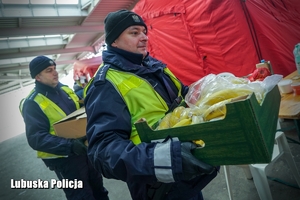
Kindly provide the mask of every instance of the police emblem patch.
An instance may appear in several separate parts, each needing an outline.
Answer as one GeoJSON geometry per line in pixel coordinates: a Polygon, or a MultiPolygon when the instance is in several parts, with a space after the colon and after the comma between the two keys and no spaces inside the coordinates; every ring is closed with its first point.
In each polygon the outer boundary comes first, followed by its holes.
{"type": "Polygon", "coordinates": [[[132,15],[132,17],[135,23],[136,22],[141,22],[138,16],[136,15],[132,15]]]}

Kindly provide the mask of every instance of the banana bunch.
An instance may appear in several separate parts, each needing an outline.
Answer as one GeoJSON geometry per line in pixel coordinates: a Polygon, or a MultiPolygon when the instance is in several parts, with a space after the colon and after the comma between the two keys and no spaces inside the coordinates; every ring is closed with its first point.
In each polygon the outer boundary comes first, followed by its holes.
{"type": "Polygon", "coordinates": [[[216,119],[221,119],[225,117],[226,113],[226,104],[230,103],[233,98],[235,98],[250,95],[253,91],[247,89],[237,88],[230,88],[228,89],[224,89],[211,94],[201,98],[197,102],[195,107],[191,108],[187,108],[180,106],[174,109],[173,112],[167,114],[160,122],[156,130],[166,129],[168,128],[184,126],[201,123],[209,121],[216,119]]]}
{"type": "Polygon", "coordinates": [[[205,105],[211,106],[217,103],[228,99],[232,99],[238,97],[245,96],[250,94],[254,91],[248,90],[250,89],[238,88],[228,88],[230,89],[225,89],[218,91],[214,93],[201,98],[196,102],[196,106],[200,106],[205,105]]]}
{"type": "MultiPolygon", "coordinates": [[[[233,98],[236,98],[251,95],[253,91],[249,90],[251,89],[238,88],[227,88],[229,89],[224,89],[216,92],[209,95],[204,98],[200,98],[196,103],[196,105],[201,109],[205,111],[200,114],[201,117],[200,122],[204,122],[209,121],[213,119],[221,119],[225,117],[226,113],[226,104],[230,103],[233,98]]],[[[195,118],[195,123],[197,123],[197,120],[200,120],[195,118]]]]}
{"type": "Polygon", "coordinates": [[[173,112],[169,113],[163,118],[162,119],[156,129],[157,130],[165,129],[174,127],[185,126],[191,124],[191,119],[188,115],[190,110],[190,108],[186,108],[182,106],[181,106],[174,108],[173,112]]]}
{"type": "Polygon", "coordinates": [[[203,121],[209,121],[216,118],[224,118],[226,114],[226,104],[232,101],[230,100],[232,99],[228,99],[224,100],[214,104],[207,109],[205,111],[202,116],[203,117],[203,121]]]}
{"type": "Polygon", "coordinates": [[[170,120],[172,113],[169,113],[167,114],[163,117],[159,123],[159,124],[156,128],[156,130],[160,130],[170,128],[170,120]]]}

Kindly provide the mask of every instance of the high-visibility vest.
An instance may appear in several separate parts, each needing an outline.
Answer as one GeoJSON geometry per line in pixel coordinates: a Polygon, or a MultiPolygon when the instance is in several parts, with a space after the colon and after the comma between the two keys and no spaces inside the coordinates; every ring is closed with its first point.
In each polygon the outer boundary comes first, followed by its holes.
{"type": "MultiPolygon", "coordinates": [[[[19,107],[20,111],[22,115],[23,105],[26,99],[32,99],[39,105],[41,109],[48,118],[49,119],[50,127],[49,133],[56,136],[53,126],[54,123],[58,121],[67,116],[65,112],[58,106],[55,103],[45,96],[41,94],[36,92],[34,88],[27,97],[21,100],[19,107]]],[[[66,86],[62,86],[61,89],[72,99],[76,106],[76,110],[80,108],[79,99],[78,97],[73,90],[66,86]]],[[[66,157],[67,155],[65,156],[57,155],[45,152],[39,151],[37,151],[37,157],[45,159],[50,158],[66,157]]]]}
{"type": "MultiPolygon", "coordinates": [[[[131,115],[131,123],[132,129],[130,138],[134,144],[139,144],[141,141],[139,137],[136,129],[134,123],[140,119],[145,118],[150,126],[152,126],[160,119],[165,116],[166,113],[169,109],[166,102],[164,100],[154,89],[147,81],[140,77],[131,73],[126,72],[113,69],[109,68],[110,69],[103,70],[106,74],[106,79],[112,83],[118,91],[118,92],[124,100],[128,108],[131,115]],[[140,103],[142,100],[142,104],[140,103]]],[[[164,68],[164,73],[168,75],[171,79],[178,89],[178,96],[181,96],[181,85],[180,81],[176,78],[168,68],[164,68]]],[[[85,89],[87,90],[91,84],[93,80],[91,80],[85,89]]],[[[108,65],[104,65],[103,67],[108,67],[108,65]]]]}

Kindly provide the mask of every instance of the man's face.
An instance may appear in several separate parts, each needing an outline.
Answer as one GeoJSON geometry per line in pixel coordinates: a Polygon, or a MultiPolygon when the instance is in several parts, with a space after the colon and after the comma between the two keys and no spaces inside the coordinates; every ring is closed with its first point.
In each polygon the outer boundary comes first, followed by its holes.
{"type": "Polygon", "coordinates": [[[147,32],[144,26],[134,25],[136,26],[131,26],[124,30],[120,36],[111,44],[111,46],[128,51],[134,53],[144,54],[143,55],[144,58],[147,54],[148,38],[146,33],[147,32]]]}
{"type": "Polygon", "coordinates": [[[56,70],[56,66],[50,66],[48,67],[42,71],[35,77],[37,81],[38,81],[46,85],[53,87],[53,88],[56,87],[59,81],[58,78],[58,74],[56,70]]]}

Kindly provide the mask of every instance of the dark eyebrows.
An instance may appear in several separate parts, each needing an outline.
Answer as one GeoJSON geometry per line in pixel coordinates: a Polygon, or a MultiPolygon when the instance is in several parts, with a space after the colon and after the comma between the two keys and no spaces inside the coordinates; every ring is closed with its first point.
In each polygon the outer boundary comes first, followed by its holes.
{"type": "MultiPolygon", "coordinates": [[[[52,70],[52,66],[50,66],[46,68],[47,71],[52,70]]],[[[56,67],[54,64],[54,69],[55,71],[56,67]]]]}
{"type": "Polygon", "coordinates": [[[130,31],[134,31],[135,30],[140,31],[140,29],[142,29],[143,32],[147,30],[146,29],[144,26],[131,26],[129,29],[130,31]],[[139,27],[143,27],[141,28],[139,27]]]}

